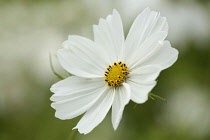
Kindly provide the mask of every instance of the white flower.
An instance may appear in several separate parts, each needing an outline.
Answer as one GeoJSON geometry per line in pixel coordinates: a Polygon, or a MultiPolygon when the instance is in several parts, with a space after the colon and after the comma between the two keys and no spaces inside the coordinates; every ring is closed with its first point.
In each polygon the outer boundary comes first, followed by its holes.
{"type": "Polygon", "coordinates": [[[71,119],[85,113],[82,118],[74,129],[78,129],[79,132],[86,134],[93,130],[103,120],[112,106],[112,123],[115,130],[116,130],[122,117],[123,111],[125,106],[131,100],[137,103],[144,103],[148,98],[148,94],[156,84],[156,79],[160,72],[160,71],[169,67],[177,60],[178,55],[178,51],[170,46],[169,41],[165,41],[168,31],[168,25],[165,17],[161,17],[159,13],[152,11],[147,7],[135,20],[126,38],[124,36],[122,22],[120,16],[116,10],[113,10],[113,14],[108,16],[106,19],[100,19],[99,25],[93,25],[94,35],[94,41],[78,36],[69,36],[68,40],[63,43],[63,49],[58,50],[58,58],[61,65],[65,69],[70,73],[74,75],[53,85],[50,90],[55,94],[50,98],[53,101],[52,106],[56,111],[55,116],[60,119],[71,119]]]}

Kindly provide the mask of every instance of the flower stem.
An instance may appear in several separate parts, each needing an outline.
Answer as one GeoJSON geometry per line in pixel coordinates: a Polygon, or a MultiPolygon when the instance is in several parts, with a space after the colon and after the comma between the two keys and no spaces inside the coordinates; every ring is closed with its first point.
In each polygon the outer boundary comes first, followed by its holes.
{"type": "Polygon", "coordinates": [[[75,140],[77,133],[78,135],[78,130],[74,130],[70,133],[69,140],[75,140]]]}
{"type": "Polygon", "coordinates": [[[149,95],[150,98],[154,100],[154,97],[166,102],[167,104],[167,100],[157,95],[150,92],[149,95]]]}

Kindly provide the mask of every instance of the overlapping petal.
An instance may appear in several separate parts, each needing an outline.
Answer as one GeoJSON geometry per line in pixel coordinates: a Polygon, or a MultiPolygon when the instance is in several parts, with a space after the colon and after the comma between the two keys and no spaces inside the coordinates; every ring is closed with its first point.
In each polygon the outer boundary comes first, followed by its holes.
{"type": "Polygon", "coordinates": [[[122,48],[124,44],[124,35],[122,23],[121,18],[119,14],[116,10],[113,10],[113,14],[108,16],[104,21],[104,19],[100,19],[99,24],[93,26],[94,36],[95,44],[96,42],[97,46],[104,50],[104,54],[103,57],[105,57],[109,62],[109,64],[111,64],[119,59],[119,55],[121,52],[122,48]]]}
{"type": "Polygon", "coordinates": [[[50,90],[55,93],[51,98],[52,101],[54,101],[51,106],[56,110],[55,116],[61,119],[70,119],[80,115],[85,112],[97,101],[107,88],[107,87],[102,79],[87,79],[74,76],[72,76],[68,78],[57,83],[52,86],[50,90]]]}
{"type": "Polygon", "coordinates": [[[103,94],[98,100],[85,114],[74,129],[78,129],[79,132],[85,134],[86,134],[93,130],[105,117],[111,107],[111,106],[113,102],[115,93],[114,92],[113,88],[109,88],[108,90],[103,93],[103,94]]]}
{"type": "Polygon", "coordinates": [[[115,92],[115,96],[114,101],[112,107],[112,123],[114,130],[116,130],[119,124],[122,117],[123,112],[125,105],[129,103],[131,94],[130,91],[131,93],[130,89],[131,90],[129,85],[125,83],[123,83],[123,85],[117,88],[116,88],[115,92]]]}
{"type": "Polygon", "coordinates": [[[147,82],[148,82],[156,80],[156,79],[159,75],[162,69],[162,67],[158,65],[147,65],[145,66],[139,67],[136,69],[132,69],[134,70],[130,71],[128,80],[142,82],[140,83],[147,82]]]}
{"type": "Polygon", "coordinates": [[[131,91],[131,100],[132,100],[137,103],[145,103],[143,102],[147,101],[149,92],[153,89],[156,84],[156,81],[155,81],[159,74],[161,70],[161,67],[157,65],[146,65],[148,66],[140,67],[130,72],[129,77],[126,82],[130,87],[131,91]]]}
{"type": "Polygon", "coordinates": [[[162,70],[167,68],[171,66],[171,65],[175,63],[178,58],[178,53],[177,49],[171,47],[171,45],[169,41],[165,41],[161,42],[159,46],[160,46],[154,53],[153,55],[152,55],[138,66],[154,65],[158,65],[160,66],[162,70]]]}
{"type": "Polygon", "coordinates": [[[133,52],[130,57],[129,59],[125,60],[128,64],[130,69],[132,69],[136,67],[138,67],[136,66],[142,63],[142,61],[143,61],[149,57],[153,55],[154,51],[156,51],[160,45],[160,41],[162,41],[166,38],[167,34],[167,32],[159,32],[155,33],[148,38],[142,43],[144,44],[141,44],[140,48],[133,52]]]}
{"type": "Polygon", "coordinates": [[[78,36],[69,36],[69,39],[63,43],[64,48],[59,50],[58,53],[58,57],[59,61],[63,68],[64,68],[69,72],[77,76],[88,78],[101,77],[103,77],[103,73],[107,65],[104,60],[100,53],[102,52],[98,51],[95,45],[95,43],[88,39],[78,36]]]}
{"type": "Polygon", "coordinates": [[[128,63],[132,63],[131,66],[136,60],[143,59],[141,58],[145,55],[145,51],[147,53],[155,48],[157,45],[159,41],[163,41],[167,35],[168,29],[168,25],[165,17],[161,17],[157,12],[152,11],[148,8],[146,8],[135,20],[127,36],[124,47],[123,51],[124,57],[123,55],[123,60],[127,61],[128,63]],[[153,42],[153,44],[151,43],[149,42],[153,42]]]}
{"type": "Polygon", "coordinates": [[[137,103],[143,103],[147,101],[148,100],[148,96],[149,92],[153,89],[156,84],[156,81],[154,81],[143,83],[135,81],[129,81],[128,80],[127,85],[128,83],[131,89],[131,100],[137,103]]]}

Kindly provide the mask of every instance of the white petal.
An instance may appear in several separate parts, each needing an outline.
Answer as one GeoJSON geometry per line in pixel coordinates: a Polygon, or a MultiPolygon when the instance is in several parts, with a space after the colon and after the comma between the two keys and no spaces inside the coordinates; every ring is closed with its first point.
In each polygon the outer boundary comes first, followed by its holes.
{"type": "Polygon", "coordinates": [[[78,36],[69,36],[69,39],[63,43],[64,48],[59,50],[58,53],[58,58],[61,65],[69,72],[77,76],[89,78],[96,77],[103,77],[104,71],[107,66],[107,65],[100,55],[97,51],[95,44],[91,40],[78,36]]]}
{"type": "Polygon", "coordinates": [[[51,98],[51,100],[55,102],[50,105],[56,110],[55,116],[58,118],[63,119],[70,119],[76,117],[80,115],[89,109],[98,99],[101,95],[106,89],[107,87],[102,79],[87,79],[74,76],[72,76],[68,78],[57,83],[52,86],[50,90],[55,93],[51,98]]]}
{"type": "Polygon", "coordinates": [[[155,33],[144,41],[142,45],[137,50],[133,51],[133,52],[130,56],[129,60],[126,60],[129,66],[129,69],[133,69],[134,68],[138,65],[142,63],[142,61],[143,61],[152,55],[155,50],[157,50],[158,46],[159,46],[159,42],[163,41],[166,37],[167,36],[167,32],[159,32],[155,33]]]}
{"type": "Polygon", "coordinates": [[[129,78],[126,83],[129,84],[131,91],[131,100],[132,100],[137,103],[143,103],[147,101],[148,100],[148,96],[149,92],[153,89],[156,84],[156,81],[153,81],[142,83],[142,81],[137,81],[136,79],[132,80],[132,78],[129,78]]]}
{"type": "Polygon", "coordinates": [[[142,49],[143,49],[148,46],[142,46],[143,43],[150,37],[154,34],[158,32],[166,32],[167,35],[168,29],[168,25],[165,17],[160,17],[160,15],[156,12],[152,11],[148,8],[146,8],[135,20],[129,32],[125,42],[124,54],[124,58],[125,60],[132,56],[132,52],[135,52],[132,50],[136,50],[141,47],[141,50],[138,51],[139,55],[140,54],[142,49]]]}
{"type": "Polygon", "coordinates": [[[123,82],[123,86],[118,87],[115,92],[115,96],[114,101],[112,107],[112,123],[114,130],[116,130],[119,124],[122,117],[123,112],[125,105],[129,103],[130,99],[130,86],[128,84],[124,83],[123,82]]]}
{"type": "Polygon", "coordinates": [[[140,67],[131,71],[130,70],[129,76],[126,82],[130,86],[131,90],[131,100],[132,100],[137,103],[144,103],[148,98],[148,93],[153,89],[156,84],[156,81],[154,81],[158,76],[161,70],[162,70],[160,66],[158,65],[148,65],[146,66],[140,67]]]}
{"type": "Polygon", "coordinates": [[[104,53],[104,57],[106,57],[109,61],[110,65],[111,63],[112,65],[113,61],[118,61],[121,50],[124,43],[124,36],[122,23],[121,18],[119,14],[116,10],[113,10],[113,14],[108,16],[106,19],[107,20],[101,19],[100,18],[99,25],[95,25],[93,26],[94,34],[94,39],[98,47],[105,49],[104,53]],[[108,56],[110,57],[107,57],[108,56]]]}
{"type": "Polygon", "coordinates": [[[114,93],[115,95],[113,88],[108,88],[98,100],[85,114],[74,129],[78,129],[79,132],[82,133],[86,134],[93,130],[98,124],[102,122],[102,121],[105,117],[111,107],[112,104],[114,99],[114,93]]]}
{"type": "Polygon", "coordinates": [[[168,32],[168,25],[166,20],[165,17],[160,17],[160,16],[157,12],[153,11],[152,11],[148,8],[146,8],[141,14],[137,16],[137,17],[133,23],[126,39],[126,43],[125,41],[126,47],[139,47],[144,41],[147,38],[153,34],[157,32],[163,31],[168,32]]]}
{"type": "Polygon", "coordinates": [[[162,42],[162,43],[160,47],[156,52],[155,50],[155,54],[151,55],[151,57],[146,60],[146,61],[141,64],[141,66],[150,65],[158,65],[160,66],[162,70],[167,68],[171,66],[171,65],[175,63],[178,57],[178,51],[174,48],[172,48],[170,43],[169,41],[166,41],[162,42]]]}
{"type": "Polygon", "coordinates": [[[131,70],[133,71],[129,71],[129,78],[133,81],[141,81],[141,83],[148,82],[156,80],[156,79],[158,76],[161,70],[162,70],[160,66],[158,65],[149,65],[145,66],[139,67],[136,69],[131,70]]]}

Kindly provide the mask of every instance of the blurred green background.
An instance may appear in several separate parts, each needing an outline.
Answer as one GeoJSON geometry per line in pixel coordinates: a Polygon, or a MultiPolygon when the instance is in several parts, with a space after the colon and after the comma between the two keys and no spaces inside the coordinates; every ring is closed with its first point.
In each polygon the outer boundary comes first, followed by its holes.
{"type": "MultiPolygon", "coordinates": [[[[172,67],[162,72],[158,79],[158,83],[152,92],[167,99],[168,103],[158,100],[150,100],[143,104],[137,105],[131,101],[126,107],[121,122],[116,132],[113,129],[111,123],[110,112],[106,117],[104,121],[90,133],[86,135],[77,135],[76,140],[169,140],[210,140],[210,45],[210,0],[105,0],[72,0],[68,1],[64,0],[0,0],[0,78],[0,140],[67,140],[73,127],[77,124],[81,116],[71,120],[62,121],[54,117],[54,111],[50,106],[51,102],[49,99],[52,94],[49,90],[50,86],[59,80],[53,74],[50,68],[49,61],[49,52],[55,54],[56,50],[60,48],[63,41],[66,40],[69,34],[74,34],[84,36],[93,39],[92,25],[97,24],[99,18],[104,18],[111,13],[113,8],[117,9],[121,15],[124,25],[125,33],[127,33],[134,19],[144,8],[148,6],[153,10],[161,12],[161,15],[167,17],[169,24],[169,33],[168,40],[170,40],[173,47],[177,48],[180,52],[178,60],[172,67]]],[[[65,76],[66,74],[58,64],[56,57],[54,57],[53,62],[57,71],[65,76]]]]}

